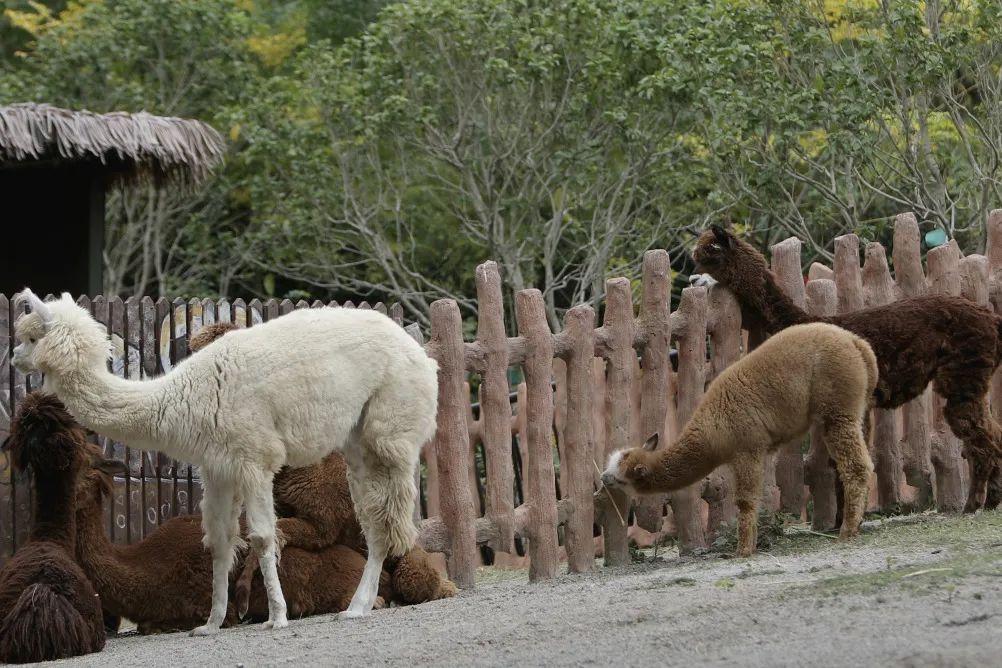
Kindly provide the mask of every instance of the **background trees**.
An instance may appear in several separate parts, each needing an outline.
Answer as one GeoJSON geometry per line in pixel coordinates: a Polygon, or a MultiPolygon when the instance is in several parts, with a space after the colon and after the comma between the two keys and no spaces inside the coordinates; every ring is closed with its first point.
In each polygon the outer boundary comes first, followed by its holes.
{"type": "Polygon", "coordinates": [[[848,231],[887,242],[889,216],[906,209],[945,229],[970,251],[982,247],[984,213],[1002,203],[998,158],[1002,135],[1002,11],[995,0],[915,1],[627,0],[415,0],[405,3],[293,0],[83,0],[44,3],[9,0],[0,33],[0,103],[31,99],[99,111],[134,109],[206,119],[230,138],[229,158],[215,181],[200,193],[160,193],[141,187],[112,194],[107,259],[108,292],[341,296],[399,300],[420,321],[430,300],[453,295],[472,314],[472,268],[487,256],[500,260],[508,292],[531,286],[543,288],[551,321],[568,305],[601,297],[606,275],[634,272],[642,250],[655,245],[671,249],[677,272],[688,272],[684,250],[708,220],[728,220],[763,244],[793,233],[808,241],[807,260],[830,255],[833,236],[848,231]]]}

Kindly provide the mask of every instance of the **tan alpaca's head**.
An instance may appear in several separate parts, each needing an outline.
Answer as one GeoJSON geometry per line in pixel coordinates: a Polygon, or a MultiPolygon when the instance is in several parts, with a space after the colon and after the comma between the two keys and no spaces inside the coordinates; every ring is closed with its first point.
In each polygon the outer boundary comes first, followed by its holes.
{"type": "Polygon", "coordinates": [[[603,485],[610,488],[621,488],[633,493],[641,494],[656,491],[653,479],[656,455],[654,453],[659,441],[659,434],[655,433],[641,447],[619,450],[611,455],[607,466],[601,477],[603,485]]]}
{"type": "MultiPolygon", "coordinates": [[[[692,253],[693,259],[696,265],[696,271],[707,274],[717,281],[728,286],[738,286],[760,277],[763,271],[768,271],[768,266],[763,256],[751,245],[737,237],[729,231],[717,225],[712,225],[709,229],[703,232],[698,239],[692,253]]],[[[690,282],[696,285],[709,285],[709,282],[699,282],[691,278],[690,282]]]]}
{"type": "Polygon", "coordinates": [[[61,376],[83,368],[90,370],[105,370],[112,351],[105,326],[95,321],[87,311],[75,303],[69,293],[65,293],[57,300],[44,302],[27,288],[15,297],[15,306],[19,308],[26,303],[31,311],[19,317],[15,324],[15,333],[18,343],[13,352],[12,362],[16,368],[24,373],[39,371],[47,375],[61,376]]]}

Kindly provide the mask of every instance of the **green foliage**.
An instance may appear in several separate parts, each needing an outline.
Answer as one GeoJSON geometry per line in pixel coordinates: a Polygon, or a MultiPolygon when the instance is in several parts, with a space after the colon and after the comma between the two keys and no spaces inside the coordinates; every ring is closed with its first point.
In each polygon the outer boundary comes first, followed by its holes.
{"type": "Polygon", "coordinates": [[[833,236],[851,231],[889,246],[892,215],[908,209],[957,238],[968,252],[983,247],[985,213],[1002,203],[1002,6],[994,2],[701,0],[416,0],[395,4],[349,0],[86,0],[37,3],[3,0],[8,12],[0,24],[0,103],[30,99],[98,111],[121,109],[197,117],[211,122],[231,140],[226,167],[198,198],[160,200],[125,193],[114,197],[112,242],[128,250],[112,255],[120,291],[230,292],[402,301],[412,317],[423,319],[431,299],[456,296],[468,315],[475,311],[473,267],[489,257],[500,262],[508,300],[517,289],[541,287],[554,328],[563,309],[582,300],[598,303],[609,275],[636,277],[643,250],[669,247],[675,273],[688,274],[687,246],[708,221],[729,221],[762,246],[794,233],[807,241],[804,262],[830,258],[833,236]],[[154,270],[126,243],[153,213],[165,235],[154,270]]]}

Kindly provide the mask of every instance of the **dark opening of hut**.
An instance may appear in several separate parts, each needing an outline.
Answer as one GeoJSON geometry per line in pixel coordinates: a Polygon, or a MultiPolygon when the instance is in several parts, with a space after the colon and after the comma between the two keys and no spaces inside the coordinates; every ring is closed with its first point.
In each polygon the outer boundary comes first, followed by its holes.
{"type": "Polygon", "coordinates": [[[202,181],[222,159],[224,145],[221,136],[207,124],[195,120],[154,116],[144,112],[98,114],[87,111],[72,111],[41,104],[26,103],[0,107],[0,191],[2,231],[0,250],[0,293],[10,294],[28,285],[41,294],[62,292],[98,294],[102,291],[102,253],[104,242],[105,192],[114,181],[152,181],[156,186],[190,188],[202,181]]]}

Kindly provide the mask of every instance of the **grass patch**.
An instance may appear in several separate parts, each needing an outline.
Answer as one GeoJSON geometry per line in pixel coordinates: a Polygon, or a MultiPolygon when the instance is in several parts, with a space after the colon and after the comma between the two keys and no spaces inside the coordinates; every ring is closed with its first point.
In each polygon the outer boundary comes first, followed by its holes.
{"type": "Polygon", "coordinates": [[[475,584],[488,584],[500,582],[517,581],[528,582],[528,569],[507,569],[492,567],[479,567],[475,573],[475,584]]]}
{"type": "Polygon", "coordinates": [[[974,575],[1002,577],[1002,553],[995,551],[965,552],[956,556],[927,564],[898,566],[895,560],[889,558],[887,568],[877,572],[832,577],[821,580],[808,587],[812,591],[830,595],[853,594],[866,594],[891,590],[920,594],[953,589],[959,581],[974,575]]]}

